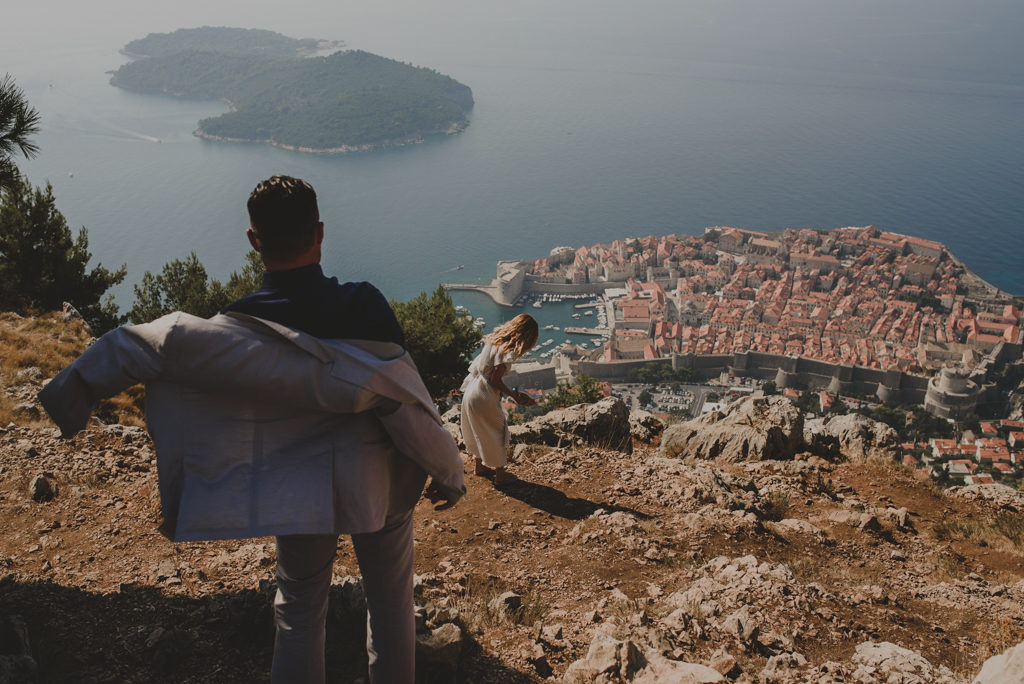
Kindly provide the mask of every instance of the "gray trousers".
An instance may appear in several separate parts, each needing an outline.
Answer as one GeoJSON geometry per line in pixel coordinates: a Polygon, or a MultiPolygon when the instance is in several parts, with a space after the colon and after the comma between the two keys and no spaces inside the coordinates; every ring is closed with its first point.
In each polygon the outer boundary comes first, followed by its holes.
{"type": "MultiPolygon", "coordinates": [[[[363,582],[367,604],[367,645],[370,681],[374,684],[412,684],[414,679],[415,627],[413,596],[413,535],[412,510],[391,520],[381,531],[351,535],[363,582]]],[[[291,535],[277,537],[277,592],[274,603],[276,632],[272,670],[272,684],[323,684],[325,680],[325,625],[333,565],[338,535],[291,535]]]]}

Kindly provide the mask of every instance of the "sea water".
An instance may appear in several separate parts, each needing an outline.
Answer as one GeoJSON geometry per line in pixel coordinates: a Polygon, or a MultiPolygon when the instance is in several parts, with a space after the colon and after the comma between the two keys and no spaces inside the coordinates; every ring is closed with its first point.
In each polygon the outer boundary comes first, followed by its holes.
{"type": "MultiPolygon", "coordinates": [[[[531,1],[488,14],[475,3],[454,3],[451,15],[437,15],[411,4],[396,14],[361,2],[262,14],[239,23],[227,9],[190,3],[149,18],[126,11],[127,24],[84,30],[93,13],[80,8],[82,25],[42,25],[31,7],[14,10],[15,30],[0,48],[0,71],[10,71],[43,115],[39,157],[19,164],[34,183],[53,182],[58,205],[73,228],[87,226],[94,259],[110,267],[128,264],[128,280],[114,292],[124,308],[143,273],[195,251],[212,275],[222,279],[243,263],[246,195],[257,182],[277,172],[308,178],[318,190],[326,233],[324,269],[347,280],[371,280],[391,298],[407,299],[444,281],[489,281],[498,259],[537,258],[559,245],[577,246],[651,234],[698,234],[711,224],[768,230],[870,224],[943,242],[975,272],[1005,290],[1024,293],[1024,175],[1023,92],[1019,56],[985,3],[977,5],[978,21],[960,23],[954,3],[931,4],[927,23],[872,1],[834,27],[829,17],[795,13],[807,3],[779,2],[794,12],[785,22],[770,16],[719,16],[713,12],[761,11],[758,3],[722,3],[680,20],[675,3],[653,2],[634,11],[602,3],[545,4],[531,1]],[[476,103],[466,132],[395,150],[342,156],[307,155],[254,144],[212,143],[190,135],[199,119],[226,111],[225,105],[127,93],[108,85],[109,73],[126,60],[117,49],[147,32],[201,25],[257,25],[294,35],[341,39],[354,47],[437,69],[472,87],[476,103]],[[911,55],[899,52],[905,44],[921,48],[911,55]]],[[[455,295],[492,326],[518,311],[499,309],[475,294],[455,295]]]]}

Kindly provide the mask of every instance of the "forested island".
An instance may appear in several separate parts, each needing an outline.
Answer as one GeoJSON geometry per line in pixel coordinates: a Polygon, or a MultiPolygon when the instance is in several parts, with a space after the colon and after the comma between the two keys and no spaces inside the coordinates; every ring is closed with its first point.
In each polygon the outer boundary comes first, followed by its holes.
{"type": "Polygon", "coordinates": [[[193,50],[286,56],[305,56],[313,54],[317,51],[341,47],[342,43],[338,41],[311,39],[296,39],[268,30],[225,27],[201,27],[188,29],[180,29],[171,33],[152,33],[143,38],[129,42],[122,50],[123,54],[133,57],[152,57],[163,56],[187,50],[193,50]]]}
{"type": "Polygon", "coordinates": [[[121,66],[111,77],[112,84],[130,91],[195,99],[216,99],[228,102],[231,112],[200,121],[196,135],[215,140],[268,143],[282,148],[311,152],[338,152],[363,151],[421,141],[426,136],[460,132],[468,123],[467,115],[474,104],[470,88],[431,69],[413,66],[358,50],[342,51],[319,57],[293,56],[326,44],[322,41],[300,41],[270,32],[208,27],[155,35],[128,44],[123,51],[135,55],[154,54],[121,66]],[[224,49],[211,49],[222,37],[224,49]]]}

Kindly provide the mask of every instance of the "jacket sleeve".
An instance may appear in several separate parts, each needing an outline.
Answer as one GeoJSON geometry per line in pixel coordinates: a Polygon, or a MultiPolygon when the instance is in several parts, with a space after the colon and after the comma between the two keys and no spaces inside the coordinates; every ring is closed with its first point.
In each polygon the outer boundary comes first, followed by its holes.
{"type": "Polygon", "coordinates": [[[394,445],[401,453],[421,467],[431,476],[433,484],[452,502],[459,500],[466,492],[463,470],[463,464],[457,445],[449,432],[419,403],[402,403],[389,413],[387,408],[380,409],[376,413],[394,445]]]}
{"type": "Polygon", "coordinates": [[[135,384],[152,380],[160,374],[163,364],[163,341],[177,319],[175,313],[148,324],[119,328],[104,335],[86,350],[83,354],[48,383],[38,394],[39,401],[60,429],[63,436],[68,437],[85,428],[100,399],[112,396],[135,384]]]}

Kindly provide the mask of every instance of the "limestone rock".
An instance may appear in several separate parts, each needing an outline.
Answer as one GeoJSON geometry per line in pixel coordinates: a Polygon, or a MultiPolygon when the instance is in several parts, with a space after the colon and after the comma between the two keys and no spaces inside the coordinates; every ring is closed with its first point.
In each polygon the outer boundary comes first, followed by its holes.
{"type": "Polygon", "coordinates": [[[944,495],[969,500],[982,500],[990,502],[1001,508],[1004,508],[1018,512],[1024,512],[1024,492],[1005,485],[996,483],[989,485],[973,485],[952,487],[944,491],[944,495]]]}
{"type": "Polygon", "coordinates": [[[986,660],[978,674],[971,684],[1002,684],[1010,682],[1024,682],[1024,641],[1020,644],[986,660]]]}
{"type": "Polygon", "coordinates": [[[790,460],[803,447],[803,414],[787,398],[776,396],[748,398],[731,404],[720,410],[711,412],[691,421],[670,426],[663,435],[661,449],[663,456],[678,458],[693,457],[703,459],[721,459],[732,462],[752,460],[790,460]]]}
{"type": "Polygon", "coordinates": [[[890,458],[899,447],[899,437],[895,430],[885,424],[857,414],[849,414],[831,418],[821,426],[821,435],[835,440],[845,457],[856,460],[861,460],[872,457],[890,458]]]}
{"type": "Polygon", "coordinates": [[[806,520],[790,518],[786,518],[777,522],[766,522],[765,525],[774,532],[782,536],[789,534],[805,534],[820,538],[824,536],[823,531],[806,520]]]}
{"type": "Polygon", "coordinates": [[[880,681],[898,682],[902,684],[955,684],[959,681],[948,668],[940,666],[936,668],[920,654],[889,642],[862,642],[856,649],[851,661],[855,665],[859,666],[855,676],[861,672],[869,675],[873,673],[880,681]]]}
{"type": "Polygon", "coordinates": [[[749,642],[757,636],[758,628],[751,616],[748,606],[744,606],[725,619],[722,625],[723,629],[737,636],[743,642],[749,642]]]}
{"type": "Polygon", "coordinates": [[[460,449],[464,449],[465,445],[461,427],[461,407],[454,407],[445,412],[442,416],[442,426],[450,433],[460,449]]]}
{"type": "Polygon", "coordinates": [[[610,397],[591,404],[581,404],[554,411],[521,425],[510,426],[511,439],[512,443],[543,444],[549,446],[572,445],[586,445],[632,453],[632,439],[628,409],[620,398],[610,397]]]}
{"type": "Polygon", "coordinates": [[[671,660],[655,652],[651,652],[646,655],[647,666],[632,679],[633,684],[713,684],[727,681],[719,671],[705,665],[671,660]]]}
{"type": "Polygon", "coordinates": [[[439,666],[451,671],[456,671],[462,651],[462,630],[455,623],[445,623],[428,634],[418,635],[416,641],[416,653],[417,661],[421,663],[439,666]]]}
{"type": "Polygon", "coordinates": [[[723,649],[713,654],[709,664],[711,668],[715,670],[724,676],[728,676],[737,668],[737,661],[733,656],[723,649]]]}
{"type": "Polygon", "coordinates": [[[57,494],[57,484],[42,474],[38,474],[31,479],[29,486],[29,492],[33,500],[37,502],[44,502],[52,500],[57,494]]]}
{"type": "Polygon", "coordinates": [[[521,596],[510,590],[491,600],[488,604],[488,611],[493,615],[503,617],[517,614],[522,608],[522,601],[521,596]]]}
{"type": "Polygon", "coordinates": [[[563,681],[569,684],[609,684],[613,682],[630,681],[635,673],[643,666],[644,660],[636,644],[628,640],[618,640],[608,634],[599,633],[594,638],[585,657],[570,664],[563,676],[563,681]]]}
{"type": "Polygon", "coordinates": [[[653,443],[660,437],[665,428],[665,423],[649,412],[642,410],[635,410],[629,413],[630,428],[633,439],[646,443],[653,443]]]}

